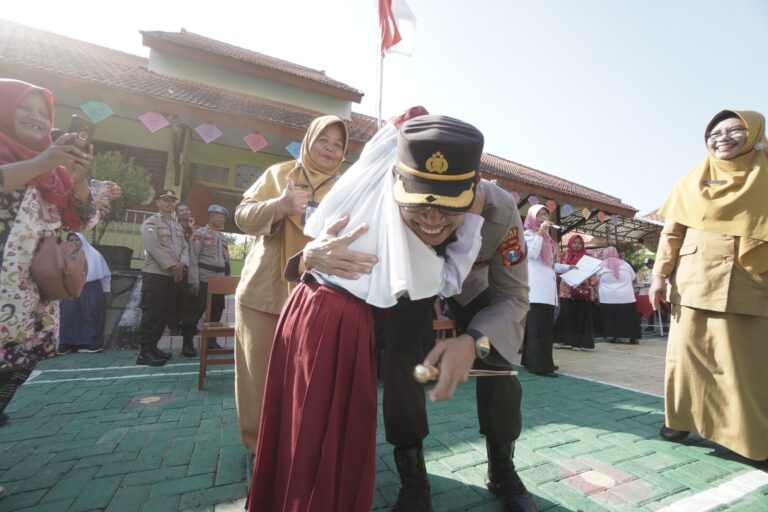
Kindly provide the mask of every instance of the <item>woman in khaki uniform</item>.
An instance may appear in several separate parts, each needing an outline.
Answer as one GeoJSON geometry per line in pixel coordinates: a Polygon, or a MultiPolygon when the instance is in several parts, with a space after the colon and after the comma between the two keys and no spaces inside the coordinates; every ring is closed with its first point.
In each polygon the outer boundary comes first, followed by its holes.
{"type": "Polygon", "coordinates": [[[334,183],[347,148],[348,138],[345,122],[335,116],[322,116],[312,122],[303,140],[299,159],[276,164],[267,169],[245,194],[235,213],[235,221],[244,232],[258,237],[247,257],[236,294],[235,393],[240,432],[243,443],[249,451],[255,452],[256,448],[265,378],[270,352],[279,314],[293,286],[282,279],[282,273],[288,258],[301,251],[310,239],[303,234],[305,216],[310,215],[334,183]]]}
{"type": "Polygon", "coordinates": [[[660,432],[663,439],[681,441],[692,431],[747,458],[760,461],[768,459],[768,372],[764,369],[768,356],[768,160],[768,146],[765,136],[765,119],[761,114],[749,111],[722,111],[707,126],[705,138],[709,154],[705,160],[679,181],[660,211],[666,222],[659,245],[649,296],[656,309],[668,276],[671,285],[669,297],[672,312],[665,371],[665,423],[660,432]]]}

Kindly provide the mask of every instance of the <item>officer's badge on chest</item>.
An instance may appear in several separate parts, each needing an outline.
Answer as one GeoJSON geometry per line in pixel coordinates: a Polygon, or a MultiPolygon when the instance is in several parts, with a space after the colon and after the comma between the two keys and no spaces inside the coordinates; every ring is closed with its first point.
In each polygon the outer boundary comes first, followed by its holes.
{"type": "Polygon", "coordinates": [[[512,227],[506,234],[503,240],[499,245],[497,250],[501,256],[504,267],[517,264],[524,260],[525,256],[525,246],[520,239],[518,227],[512,227]]]}

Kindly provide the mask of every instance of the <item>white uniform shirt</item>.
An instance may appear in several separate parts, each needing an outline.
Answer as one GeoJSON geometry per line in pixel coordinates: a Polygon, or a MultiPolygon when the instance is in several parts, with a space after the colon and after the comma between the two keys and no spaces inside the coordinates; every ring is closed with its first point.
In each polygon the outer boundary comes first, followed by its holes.
{"type": "Polygon", "coordinates": [[[549,304],[555,306],[558,304],[558,298],[556,278],[555,272],[565,272],[569,270],[569,265],[557,263],[553,265],[548,265],[541,259],[541,254],[544,238],[536,233],[529,230],[525,230],[524,234],[527,246],[528,276],[530,289],[529,294],[529,302],[534,303],[549,304]]]}
{"type": "Polygon", "coordinates": [[[636,275],[631,266],[627,263],[622,261],[617,278],[610,269],[603,267],[598,271],[599,283],[598,287],[599,291],[599,298],[601,303],[610,304],[623,304],[636,302],[633,285],[636,275]]]}

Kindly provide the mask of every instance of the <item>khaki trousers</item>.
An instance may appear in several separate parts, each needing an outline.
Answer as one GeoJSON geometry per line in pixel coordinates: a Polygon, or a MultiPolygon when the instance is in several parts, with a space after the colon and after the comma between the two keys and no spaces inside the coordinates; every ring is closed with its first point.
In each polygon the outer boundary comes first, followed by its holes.
{"type": "Polygon", "coordinates": [[[256,450],[266,374],[275,331],[280,315],[261,312],[235,301],[236,306],[235,367],[235,394],[239,428],[241,439],[246,448],[253,454],[256,450]]]}

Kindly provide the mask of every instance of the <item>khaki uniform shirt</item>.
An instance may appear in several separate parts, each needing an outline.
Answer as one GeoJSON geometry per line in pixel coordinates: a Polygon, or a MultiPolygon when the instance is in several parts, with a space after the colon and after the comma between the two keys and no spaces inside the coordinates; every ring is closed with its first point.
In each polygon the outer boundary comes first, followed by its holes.
{"type": "Polygon", "coordinates": [[[755,276],[746,271],[736,260],[739,237],[701,231],[674,223],[667,223],[663,228],[653,272],[669,276],[671,286],[668,299],[672,303],[689,307],[719,312],[763,316],[768,316],[768,272],[755,276]]]}
{"type": "Polygon", "coordinates": [[[517,360],[518,350],[522,343],[524,331],[522,322],[529,310],[529,298],[528,273],[523,225],[516,204],[508,192],[496,185],[482,179],[480,183],[485,192],[485,201],[481,215],[486,219],[481,230],[482,242],[477,262],[465,281],[460,294],[454,297],[462,306],[467,304],[488,288],[491,296],[489,305],[477,312],[468,327],[474,329],[487,336],[495,349],[509,362],[517,360]]]}
{"type": "Polygon", "coordinates": [[[170,218],[163,218],[158,212],[145,220],[141,228],[141,236],[146,253],[146,258],[142,270],[144,272],[172,276],[169,268],[178,263],[188,266],[189,262],[188,245],[181,225],[170,218]]]}
{"type": "Polygon", "coordinates": [[[225,268],[229,263],[229,256],[226,238],[220,231],[205,226],[194,231],[191,240],[189,259],[190,263],[189,268],[188,281],[189,285],[197,285],[201,282],[208,282],[210,276],[224,276],[225,268]]]}

